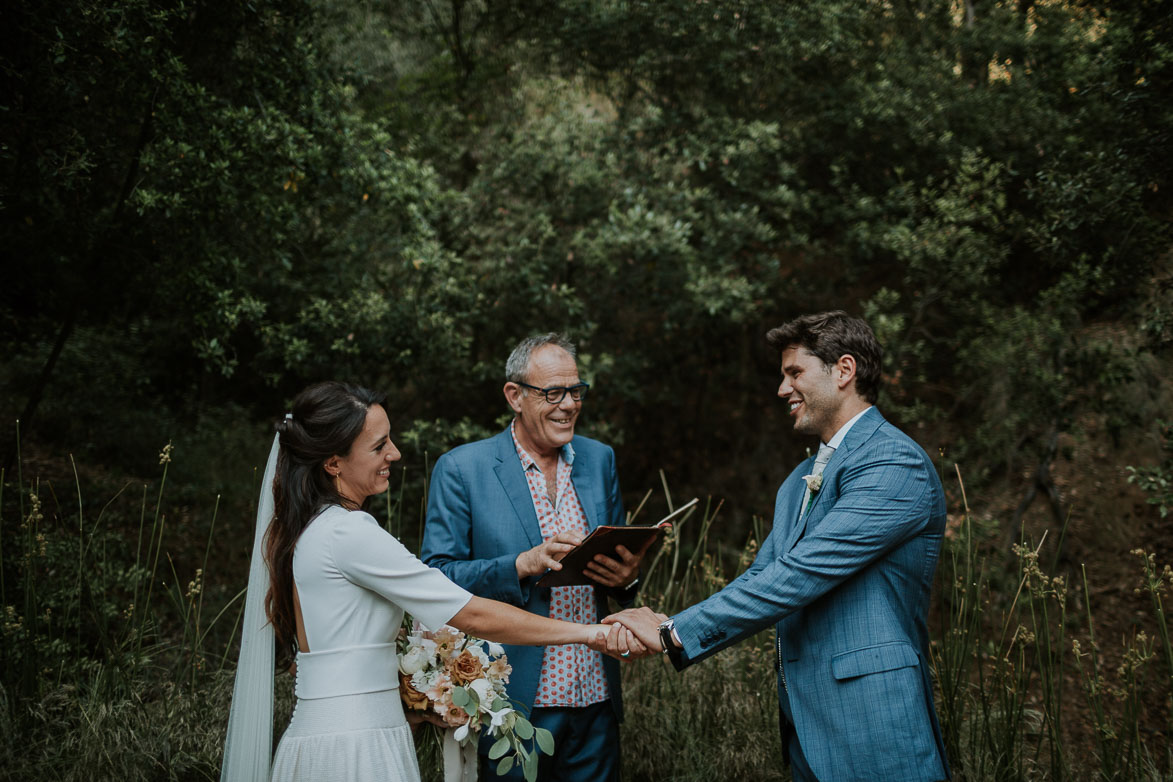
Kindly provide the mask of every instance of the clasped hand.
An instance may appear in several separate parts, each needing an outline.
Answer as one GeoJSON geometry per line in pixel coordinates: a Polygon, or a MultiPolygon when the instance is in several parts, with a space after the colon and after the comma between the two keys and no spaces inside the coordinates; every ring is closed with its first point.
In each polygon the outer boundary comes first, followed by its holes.
{"type": "Polygon", "coordinates": [[[657,613],[646,607],[628,609],[611,615],[603,619],[603,625],[592,626],[589,630],[588,647],[606,654],[625,660],[632,660],[663,652],[663,647],[659,639],[659,625],[668,618],[664,615],[657,613]]]}
{"type": "Polygon", "coordinates": [[[586,642],[589,647],[595,650],[623,660],[632,660],[647,656],[653,653],[638,637],[623,625],[618,623],[593,625],[588,628],[589,636],[586,642]]]}
{"type": "Polygon", "coordinates": [[[615,627],[622,626],[643,648],[642,653],[633,648],[627,659],[661,653],[664,649],[660,641],[659,626],[669,617],[654,611],[649,607],[645,607],[627,609],[607,616],[602,621],[604,625],[610,625],[613,632],[615,627]]]}
{"type": "Polygon", "coordinates": [[[646,607],[627,609],[608,616],[602,620],[603,624],[592,628],[588,644],[591,648],[624,660],[632,660],[660,653],[664,650],[659,637],[659,625],[669,618],[646,607]]]}

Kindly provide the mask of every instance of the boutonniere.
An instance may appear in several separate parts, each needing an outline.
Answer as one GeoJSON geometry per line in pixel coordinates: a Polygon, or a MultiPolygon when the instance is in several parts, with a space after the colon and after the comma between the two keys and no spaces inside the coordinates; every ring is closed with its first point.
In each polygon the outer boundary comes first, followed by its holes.
{"type": "Polygon", "coordinates": [[[812,495],[818,492],[822,483],[822,474],[817,474],[805,475],[802,479],[806,482],[809,491],[812,495]]]}

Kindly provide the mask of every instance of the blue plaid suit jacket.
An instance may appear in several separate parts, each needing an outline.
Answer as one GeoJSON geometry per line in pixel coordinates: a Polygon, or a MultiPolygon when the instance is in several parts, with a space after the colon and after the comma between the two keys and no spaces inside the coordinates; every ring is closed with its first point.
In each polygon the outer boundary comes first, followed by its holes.
{"type": "Polygon", "coordinates": [[[940,480],[923,449],[871,408],[854,424],[824,470],[822,484],[803,519],[798,514],[813,459],[807,459],[790,474],[778,491],[773,529],[751,567],[719,593],[673,617],[684,648],[683,668],[775,623],[787,690],[778,696],[789,698],[794,725],[781,716],[784,753],[790,731],[796,731],[805,757],[821,782],[857,780],[941,780],[950,776],[933,702],[926,621],[932,584],[945,523],[945,504],[940,480]]]}

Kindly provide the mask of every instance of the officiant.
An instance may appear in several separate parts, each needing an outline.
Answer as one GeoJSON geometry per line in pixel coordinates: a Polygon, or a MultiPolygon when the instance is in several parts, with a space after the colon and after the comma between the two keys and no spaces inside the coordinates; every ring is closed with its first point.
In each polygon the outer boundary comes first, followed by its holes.
{"type": "MultiPolygon", "coordinates": [[[[473,594],[514,604],[536,614],[581,623],[593,623],[608,614],[607,597],[629,605],[637,591],[641,555],[619,546],[614,557],[599,555],[586,567],[592,586],[537,587],[537,582],[548,569],[560,569],[559,560],[597,526],[625,524],[613,448],[574,432],[589,386],[579,376],[573,343],[559,333],[527,337],[516,346],[506,362],[504,398],[515,415],[507,428],[496,436],[457,447],[437,460],[430,486],[421,558],[473,594]]],[[[538,779],[619,781],[619,721],[623,717],[618,662],[582,645],[554,647],[505,646],[512,668],[510,695],[532,709],[531,722],[552,732],[557,749],[554,757],[542,757],[538,779]]],[[[482,757],[481,778],[496,779],[494,762],[482,757]]],[[[482,743],[481,753],[487,753],[491,740],[482,743]]],[[[509,778],[523,779],[517,767],[509,778]]]]}

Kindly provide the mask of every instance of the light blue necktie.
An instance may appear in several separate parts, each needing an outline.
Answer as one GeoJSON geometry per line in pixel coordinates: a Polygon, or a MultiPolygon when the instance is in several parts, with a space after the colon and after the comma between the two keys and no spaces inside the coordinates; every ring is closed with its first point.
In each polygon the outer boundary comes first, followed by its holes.
{"type": "MultiPolygon", "coordinates": [[[[821,475],[834,452],[835,449],[826,444],[820,443],[819,449],[812,470],[812,475],[817,476],[821,475]]],[[[804,498],[800,515],[800,519],[804,517],[809,508],[812,499],[809,484],[804,494],[804,498]]]]}

